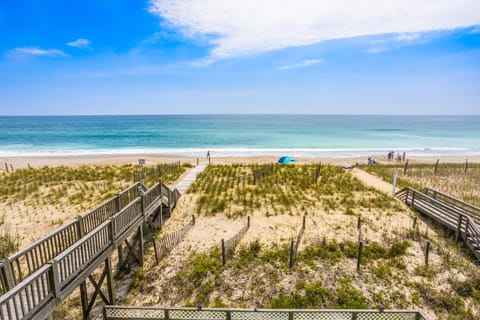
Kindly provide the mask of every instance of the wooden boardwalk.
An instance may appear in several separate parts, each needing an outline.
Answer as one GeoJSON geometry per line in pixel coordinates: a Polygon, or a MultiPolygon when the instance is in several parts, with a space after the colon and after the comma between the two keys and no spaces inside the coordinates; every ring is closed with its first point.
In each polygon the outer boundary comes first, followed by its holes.
{"type": "Polygon", "coordinates": [[[398,198],[414,209],[454,232],[458,240],[461,238],[480,262],[480,208],[476,207],[461,200],[453,197],[441,192],[428,188],[423,191],[418,191],[411,188],[405,188],[396,193],[398,198]]]}
{"type": "MultiPolygon", "coordinates": [[[[143,261],[143,224],[160,212],[160,217],[165,208],[171,212],[180,196],[179,189],[171,189],[159,182],[148,190],[140,181],[110,199],[85,215],[80,217],[1,262],[0,269],[0,320],[35,319],[44,319],[50,316],[58,303],[67,298],[80,285],[84,318],[88,317],[98,295],[109,305],[115,302],[112,282],[111,255],[125,243],[129,251],[127,258],[133,255],[142,265],[143,261]],[[88,278],[95,286],[95,293],[91,301],[87,301],[86,284],[88,278]],[[101,278],[97,283],[92,277],[92,273],[102,265],[105,265],[101,278]],[[108,299],[101,291],[101,284],[105,278],[108,282],[108,299]],[[132,252],[137,245],[140,253],[132,252]],[[128,241],[134,235],[135,241],[128,241]]],[[[185,190],[206,166],[200,166],[192,170],[177,186],[185,190]]],[[[119,256],[120,264],[123,257],[119,256]]]]}
{"type": "Polygon", "coordinates": [[[188,188],[195,180],[198,175],[199,174],[206,168],[206,164],[200,164],[191,170],[175,187],[175,189],[179,191],[181,195],[182,194],[185,193],[185,192],[188,188]]]}

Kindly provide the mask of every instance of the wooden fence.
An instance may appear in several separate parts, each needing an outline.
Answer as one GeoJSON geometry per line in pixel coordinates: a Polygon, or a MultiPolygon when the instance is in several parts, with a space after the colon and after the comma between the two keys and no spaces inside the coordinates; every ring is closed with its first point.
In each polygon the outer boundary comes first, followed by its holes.
{"type": "Polygon", "coordinates": [[[221,242],[222,264],[223,265],[225,265],[227,259],[233,256],[234,251],[236,247],[248,230],[250,226],[250,218],[248,215],[247,220],[247,224],[237,232],[234,236],[227,240],[222,239],[221,242]]]}
{"type": "Polygon", "coordinates": [[[135,170],[133,174],[134,182],[139,182],[147,179],[150,180],[157,181],[166,173],[170,173],[176,170],[181,167],[181,161],[177,161],[173,163],[163,164],[159,164],[155,166],[143,167],[141,169],[135,170]]]}
{"type": "Polygon", "coordinates": [[[156,263],[158,264],[162,258],[168,254],[172,249],[182,241],[185,236],[191,229],[195,224],[195,218],[196,217],[192,216],[192,221],[178,230],[164,235],[164,236],[157,240],[156,238],[154,241],[154,247],[156,263]]]}
{"type": "Polygon", "coordinates": [[[267,176],[271,175],[272,174],[274,169],[274,165],[272,164],[264,164],[266,165],[262,165],[260,168],[253,170],[253,184],[255,184],[260,181],[267,176]]]}
{"type": "Polygon", "coordinates": [[[128,320],[139,319],[162,320],[183,320],[200,319],[223,320],[308,320],[358,320],[362,319],[369,320],[429,320],[420,311],[414,310],[351,310],[333,309],[329,310],[311,309],[228,309],[177,308],[147,307],[105,306],[103,313],[103,320],[128,320]]]}
{"type": "Polygon", "coordinates": [[[480,229],[475,220],[473,220],[468,211],[449,202],[434,198],[426,193],[409,188],[405,188],[396,193],[397,197],[416,210],[426,215],[436,222],[455,232],[457,239],[462,238],[474,255],[480,260],[480,229]]]}
{"type": "Polygon", "coordinates": [[[174,207],[178,197],[177,193],[160,184],[154,186],[157,190],[147,190],[141,183],[136,183],[95,209],[3,261],[0,265],[0,275],[3,293],[0,297],[0,319],[42,319],[50,315],[57,303],[63,300],[97,268],[129,236],[134,233],[147,218],[146,213],[155,212],[150,208],[153,204],[160,205],[167,204],[170,208],[174,207]],[[165,195],[168,202],[161,201],[153,197],[160,194],[165,195]],[[142,194],[146,190],[147,198],[142,194]]]}

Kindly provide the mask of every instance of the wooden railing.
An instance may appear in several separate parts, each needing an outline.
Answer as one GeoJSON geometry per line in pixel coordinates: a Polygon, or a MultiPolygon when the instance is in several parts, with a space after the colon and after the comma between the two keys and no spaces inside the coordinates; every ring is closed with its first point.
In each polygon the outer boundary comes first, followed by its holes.
{"type": "Polygon", "coordinates": [[[86,214],[67,224],[41,239],[35,242],[26,248],[14,254],[0,263],[1,292],[2,294],[46,264],[46,263],[81,239],[83,235],[88,233],[93,230],[127,205],[129,202],[138,197],[145,188],[142,184],[136,183],[117,195],[117,196],[106,201],[86,214]]]}
{"type": "Polygon", "coordinates": [[[466,215],[467,215],[473,220],[474,220],[477,225],[480,225],[480,208],[447,194],[431,188],[425,188],[424,191],[425,194],[430,196],[435,199],[441,200],[445,202],[449,203],[456,207],[460,208],[464,210],[466,215]]]}
{"type": "Polygon", "coordinates": [[[160,206],[165,204],[173,208],[178,198],[177,193],[164,185],[158,184],[146,191],[147,198],[141,194],[147,189],[141,184],[136,183],[112,199],[107,201],[84,216],[79,218],[0,263],[0,281],[5,292],[0,298],[0,319],[41,319],[51,314],[56,304],[63,300],[103,262],[123,240],[135,232],[139,225],[145,221],[146,206],[156,205],[160,206]],[[171,201],[165,202],[159,195],[164,194],[171,201]],[[116,203],[119,210],[114,211],[112,203],[116,203]],[[159,196],[156,200],[154,194],[159,196]]]}
{"type": "Polygon", "coordinates": [[[103,320],[124,320],[139,319],[162,320],[212,319],[223,320],[255,320],[259,319],[268,320],[312,319],[334,320],[338,319],[349,320],[361,319],[380,320],[428,320],[420,311],[414,310],[349,310],[333,309],[329,310],[301,309],[214,309],[180,308],[146,307],[105,306],[103,312],[103,320]]]}
{"type": "Polygon", "coordinates": [[[405,188],[396,193],[396,196],[410,206],[420,212],[428,216],[436,222],[455,232],[457,239],[461,237],[471,250],[474,255],[480,260],[480,228],[476,222],[464,208],[455,206],[452,203],[437,199],[425,193],[409,188],[405,188]]]}

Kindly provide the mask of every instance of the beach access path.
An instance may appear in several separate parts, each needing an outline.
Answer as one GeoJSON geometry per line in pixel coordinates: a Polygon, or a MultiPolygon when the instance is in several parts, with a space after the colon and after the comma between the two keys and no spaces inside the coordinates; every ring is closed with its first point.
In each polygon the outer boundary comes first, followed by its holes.
{"type": "Polygon", "coordinates": [[[363,183],[368,186],[374,187],[376,189],[380,191],[388,194],[392,194],[392,188],[393,188],[392,184],[388,183],[377,177],[363,170],[358,168],[353,168],[355,169],[352,169],[351,173],[363,183]]]}
{"type": "Polygon", "coordinates": [[[195,167],[189,172],[179,181],[175,187],[182,195],[195,180],[198,174],[199,174],[205,169],[207,165],[205,164],[201,164],[195,167]]]}

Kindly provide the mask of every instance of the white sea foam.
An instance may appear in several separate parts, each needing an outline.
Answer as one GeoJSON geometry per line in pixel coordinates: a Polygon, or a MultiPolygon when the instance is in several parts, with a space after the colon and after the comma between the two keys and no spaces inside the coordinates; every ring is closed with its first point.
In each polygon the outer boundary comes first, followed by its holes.
{"type": "Polygon", "coordinates": [[[424,147],[424,148],[347,148],[327,148],[323,149],[313,148],[277,148],[273,149],[265,148],[215,148],[209,149],[205,148],[153,149],[155,148],[141,149],[117,149],[77,150],[0,150],[0,157],[83,157],[92,156],[155,155],[175,156],[198,157],[204,157],[209,150],[212,157],[239,157],[262,156],[274,156],[287,155],[296,157],[313,158],[319,157],[338,158],[342,158],[359,157],[385,154],[392,150],[401,153],[405,152],[410,156],[457,156],[480,155],[480,149],[424,147]]]}

